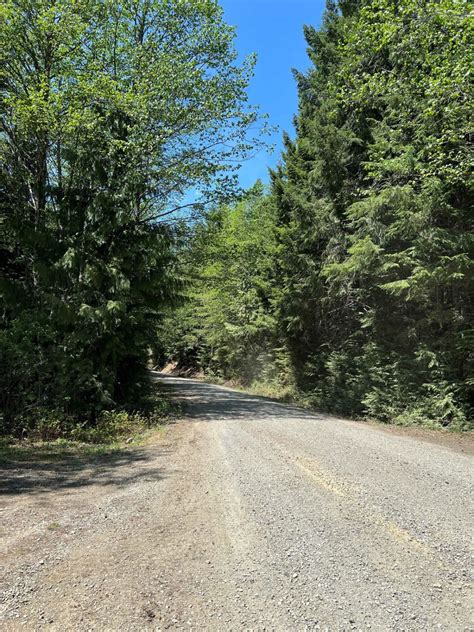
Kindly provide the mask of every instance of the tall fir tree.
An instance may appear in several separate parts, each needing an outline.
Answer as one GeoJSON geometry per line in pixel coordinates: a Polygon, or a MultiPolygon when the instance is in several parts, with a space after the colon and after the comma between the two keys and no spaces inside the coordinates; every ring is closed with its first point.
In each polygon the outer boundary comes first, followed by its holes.
{"type": "Polygon", "coordinates": [[[0,167],[2,237],[0,243],[2,310],[0,341],[2,372],[0,383],[1,431],[20,433],[29,418],[48,408],[93,422],[99,410],[125,403],[134,406],[147,381],[146,362],[162,312],[176,293],[172,214],[183,206],[195,209],[228,194],[236,179],[229,161],[244,156],[252,143],[249,129],[256,124],[257,112],[246,103],[246,88],[253,64],[252,57],[239,65],[233,45],[234,29],[224,23],[222,10],[214,0],[148,0],[109,2],[98,0],[7,0],[0,4],[0,167]],[[196,204],[181,201],[189,188],[200,193],[196,204]]]}
{"type": "Polygon", "coordinates": [[[400,3],[390,0],[374,0],[364,3],[329,4],[321,30],[305,29],[312,66],[306,74],[297,74],[300,103],[294,142],[288,139],[281,166],[273,175],[273,190],[278,205],[282,239],[282,280],[281,327],[287,337],[300,386],[312,392],[314,402],[330,409],[402,422],[415,420],[464,425],[472,405],[473,248],[470,109],[469,100],[472,34],[468,3],[451,0],[400,3]]]}

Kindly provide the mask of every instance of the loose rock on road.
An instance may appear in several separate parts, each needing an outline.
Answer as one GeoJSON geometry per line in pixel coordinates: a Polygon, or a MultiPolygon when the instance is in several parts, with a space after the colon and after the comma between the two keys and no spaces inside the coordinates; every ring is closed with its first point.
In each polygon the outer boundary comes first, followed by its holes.
{"type": "Polygon", "coordinates": [[[228,389],[179,378],[160,378],[186,406],[186,418],[170,427],[164,440],[102,460],[19,470],[3,469],[0,520],[2,575],[1,629],[114,630],[162,629],[181,630],[435,630],[458,631],[473,630],[471,578],[472,547],[472,457],[453,441],[428,442],[422,433],[384,430],[378,426],[340,420],[228,389]]]}

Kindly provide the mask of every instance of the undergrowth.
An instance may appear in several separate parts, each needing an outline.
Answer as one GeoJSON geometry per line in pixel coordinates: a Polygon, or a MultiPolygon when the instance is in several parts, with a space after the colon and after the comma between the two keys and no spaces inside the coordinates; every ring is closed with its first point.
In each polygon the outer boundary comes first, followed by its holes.
{"type": "Polygon", "coordinates": [[[102,411],[93,424],[86,422],[81,423],[58,412],[45,410],[36,410],[34,415],[22,417],[22,430],[20,436],[5,436],[0,438],[0,461],[19,460],[28,460],[34,457],[60,458],[67,455],[84,454],[107,454],[131,445],[142,445],[158,432],[164,432],[166,426],[179,415],[180,409],[179,405],[163,395],[156,395],[135,411],[120,410],[102,411]]]}
{"type": "MultiPolygon", "coordinates": [[[[422,427],[433,430],[443,430],[451,432],[466,432],[473,431],[472,421],[461,415],[453,405],[448,408],[452,401],[448,396],[440,397],[432,396],[421,402],[406,401],[404,407],[390,409],[387,405],[375,407],[375,396],[365,401],[366,407],[363,413],[349,416],[360,421],[368,421],[406,427],[422,427]]],[[[244,384],[236,378],[226,380],[214,374],[208,374],[203,378],[205,382],[223,385],[232,388],[309,409],[321,411],[337,415],[348,416],[343,412],[327,406],[327,402],[320,398],[317,393],[305,393],[301,391],[292,383],[282,384],[278,382],[257,380],[248,385],[244,384]]]]}

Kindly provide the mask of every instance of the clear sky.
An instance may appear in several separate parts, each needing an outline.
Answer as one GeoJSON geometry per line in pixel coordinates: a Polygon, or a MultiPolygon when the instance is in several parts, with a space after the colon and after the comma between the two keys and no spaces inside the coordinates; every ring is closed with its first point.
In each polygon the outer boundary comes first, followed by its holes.
{"type": "Polygon", "coordinates": [[[244,188],[253,184],[257,178],[268,181],[268,166],[274,166],[278,161],[282,145],[281,139],[283,130],[293,134],[292,119],[297,110],[297,95],[296,86],[291,69],[305,70],[309,65],[303,33],[303,24],[319,26],[325,4],[324,0],[220,0],[226,21],[237,27],[235,46],[240,55],[244,56],[253,52],[257,53],[257,63],[254,77],[249,88],[249,100],[251,104],[259,105],[262,112],[266,112],[270,118],[270,123],[280,128],[270,141],[275,145],[275,151],[271,154],[263,152],[243,164],[240,174],[240,183],[244,188]]]}

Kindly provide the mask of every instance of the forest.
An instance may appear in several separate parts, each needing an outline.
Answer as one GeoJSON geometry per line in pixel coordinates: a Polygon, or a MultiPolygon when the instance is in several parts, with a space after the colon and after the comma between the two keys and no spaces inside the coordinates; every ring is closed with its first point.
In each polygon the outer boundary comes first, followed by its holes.
{"type": "Polygon", "coordinates": [[[299,100],[293,130],[284,130],[284,150],[267,183],[258,180],[245,192],[238,187],[238,165],[266,144],[268,121],[247,97],[256,58],[238,59],[234,33],[215,0],[3,0],[0,4],[0,288],[2,299],[0,329],[0,435],[19,437],[42,431],[95,428],[110,412],[153,415],[153,385],[149,368],[172,363],[178,372],[196,374],[336,414],[402,425],[416,424],[460,430],[472,428],[474,401],[474,253],[472,83],[474,28],[469,0],[330,0],[320,27],[304,26],[309,70],[293,70],[299,100]]]}

